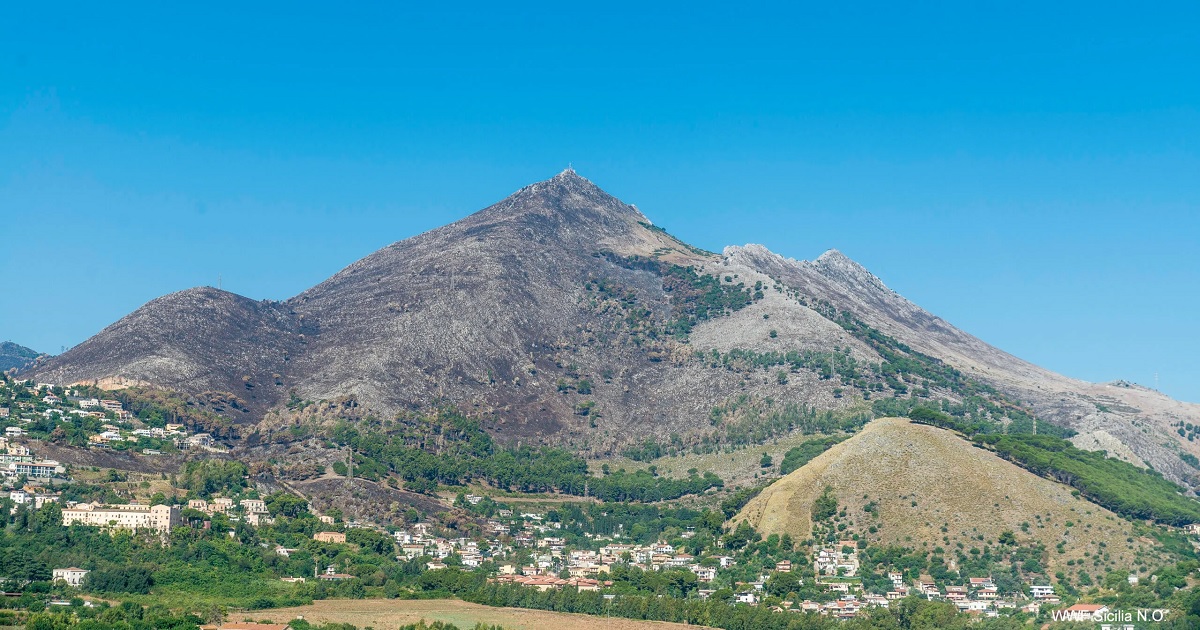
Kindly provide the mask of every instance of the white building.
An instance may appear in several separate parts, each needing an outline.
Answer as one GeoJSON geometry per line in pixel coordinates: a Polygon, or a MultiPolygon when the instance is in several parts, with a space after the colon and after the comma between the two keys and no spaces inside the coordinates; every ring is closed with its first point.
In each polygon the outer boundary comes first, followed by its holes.
{"type": "Polygon", "coordinates": [[[53,581],[63,581],[68,585],[74,587],[80,587],[85,577],[90,571],[74,567],[54,569],[52,572],[53,581]]]}
{"type": "Polygon", "coordinates": [[[147,529],[165,533],[181,523],[179,506],[131,504],[121,505],[94,505],[84,503],[62,510],[63,525],[67,526],[77,523],[85,525],[133,530],[143,530],[147,529]]]}

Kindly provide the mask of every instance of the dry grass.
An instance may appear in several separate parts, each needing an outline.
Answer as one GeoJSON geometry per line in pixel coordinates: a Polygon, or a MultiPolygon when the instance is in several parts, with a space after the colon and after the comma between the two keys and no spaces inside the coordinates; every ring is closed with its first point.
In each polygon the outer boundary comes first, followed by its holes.
{"type": "Polygon", "coordinates": [[[701,627],[674,623],[642,621],[523,609],[490,607],[451,599],[433,600],[322,600],[308,606],[233,614],[230,619],[269,620],[281,623],[301,617],[312,623],[349,623],[362,628],[370,626],[379,630],[417,622],[423,619],[428,622],[439,621],[452,623],[465,630],[469,630],[478,622],[501,625],[505,630],[678,630],[701,627]]]}
{"type": "Polygon", "coordinates": [[[126,477],[126,481],[120,482],[106,481],[109,469],[103,468],[93,471],[88,468],[81,467],[72,471],[72,477],[77,481],[84,483],[104,485],[135,502],[148,502],[154,494],[160,492],[169,497],[177,494],[176,489],[172,487],[169,481],[162,479],[162,473],[146,473],[122,470],[117,470],[126,477]]]}
{"type": "Polygon", "coordinates": [[[1131,566],[1137,554],[1147,552],[1147,544],[1133,536],[1131,524],[1105,509],[1074,496],[1070,488],[1042,478],[973,445],[951,432],[894,418],[873,421],[856,436],[836,446],[774,484],[749,503],[734,520],[747,520],[764,534],[787,532],[803,541],[811,534],[811,506],[827,485],[833,489],[854,530],[874,543],[920,548],[952,547],[961,542],[967,550],[995,543],[1002,531],[1013,530],[1020,545],[1038,541],[1048,548],[1047,568],[1054,569],[1073,559],[1082,568],[1086,551],[1094,556],[1085,561],[1094,576],[1093,557],[1109,555],[1100,567],[1131,566]],[[877,517],[863,510],[870,501],[878,505],[877,517]],[[1066,542],[1062,555],[1055,548],[1061,540],[1066,542]]]}
{"type": "Polygon", "coordinates": [[[653,464],[660,475],[675,478],[687,478],[689,469],[695,468],[701,474],[709,470],[723,479],[727,487],[761,484],[764,477],[777,477],[780,464],[788,450],[810,440],[826,436],[796,432],[760,445],[752,445],[729,452],[719,452],[704,454],[687,453],[679,456],[659,458],[648,462],[640,462],[624,457],[618,457],[589,460],[589,471],[595,475],[602,475],[602,465],[607,464],[612,472],[623,468],[629,471],[646,469],[653,464]],[[765,470],[760,463],[763,452],[772,456],[773,465],[765,470]]]}

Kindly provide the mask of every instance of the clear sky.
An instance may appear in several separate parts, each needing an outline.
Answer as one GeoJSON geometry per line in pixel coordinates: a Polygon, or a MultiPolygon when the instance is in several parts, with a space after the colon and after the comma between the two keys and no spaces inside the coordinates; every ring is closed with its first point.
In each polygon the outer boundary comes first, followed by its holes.
{"type": "Polygon", "coordinates": [[[0,21],[0,337],[56,354],[160,294],[208,283],[260,299],[285,299],[381,246],[464,216],[570,164],[686,241],[710,249],[755,241],[789,257],[810,258],[835,247],[864,264],[897,291],[982,339],[1056,371],[1089,380],[1131,379],[1187,400],[1200,401],[1200,35],[1200,3],[695,3],[556,2],[552,3],[204,3],[200,5],[25,2],[6,6],[0,21]]]}

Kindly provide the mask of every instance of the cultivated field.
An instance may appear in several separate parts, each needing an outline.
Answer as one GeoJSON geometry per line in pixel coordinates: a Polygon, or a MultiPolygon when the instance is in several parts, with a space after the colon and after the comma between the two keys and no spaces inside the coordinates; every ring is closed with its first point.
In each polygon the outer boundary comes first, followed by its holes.
{"type": "Polygon", "coordinates": [[[702,627],[662,622],[641,621],[524,609],[491,607],[450,599],[433,600],[321,600],[309,606],[231,614],[231,620],[269,620],[281,623],[301,617],[312,623],[350,623],[361,628],[372,627],[376,630],[393,629],[403,624],[415,623],[421,620],[449,622],[468,630],[478,622],[501,625],[506,630],[679,630],[702,627]]]}

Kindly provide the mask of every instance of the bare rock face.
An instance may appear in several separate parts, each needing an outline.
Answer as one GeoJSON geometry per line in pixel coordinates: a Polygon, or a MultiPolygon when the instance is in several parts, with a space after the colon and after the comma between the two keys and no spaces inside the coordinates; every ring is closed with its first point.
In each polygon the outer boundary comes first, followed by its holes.
{"type": "Polygon", "coordinates": [[[721,256],[693,248],[654,227],[642,213],[568,170],[457,222],[385,247],[286,302],[258,302],[210,288],[192,289],[154,300],[74,349],[27,370],[40,381],[154,385],[190,393],[221,392],[236,397],[234,417],[250,434],[289,398],[348,402],[382,416],[444,400],[484,419],[485,426],[503,440],[565,443],[598,452],[651,437],[698,436],[711,431],[710,410],[735,399],[826,410],[864,406],[862,399],[842,395],[840,382],[801,371],[779,379],[771,370],[737,370],[707,357],[732,351],[840,353],[862,363],[879,363],[880,355],[817,308],[818,303],[849,312],[867,324],[1012,396],[1047,420],[1076,429],[1081,447],[1110,448],[1114,455],[1143,460],[1176,480],[1191,479],[1178,453],[1200,451],[1171,432],[1169,424],[1183,419],[1200,425],[1200,406],[1180,403],[1143,388],[1088,384],[1054,374],[987,345],[894,293],[866,269],[834,250],[810,262],[785,259],[760,246],[730,247],[721,256]]]}
{"type": "Polygon", "coordinates": [[[1065,377],[1010,355],[958,329],[892,291],[865,268],[833,249],[810,262],[785,259],[757,245],[726,248],[726,257],[755,268],[808,295],[825,300],[920,351],[940,359],[976,379],[989,384],[1030,407],[1041,418],[1079,432],[1073,441],[1081,448],[1107,451],[1109,455],[1140,465],[1149,465],[1175,480],[1195,487],[1196,472],[1179,457],[1182,452],[1200,456],[1200,447],[1178,435],[1174,426],[1177,422],[1194,423],[1200,416],[1200,405],[1176,401],[1156,391],[1127,383],[1095,384],[1065,377]]]}

